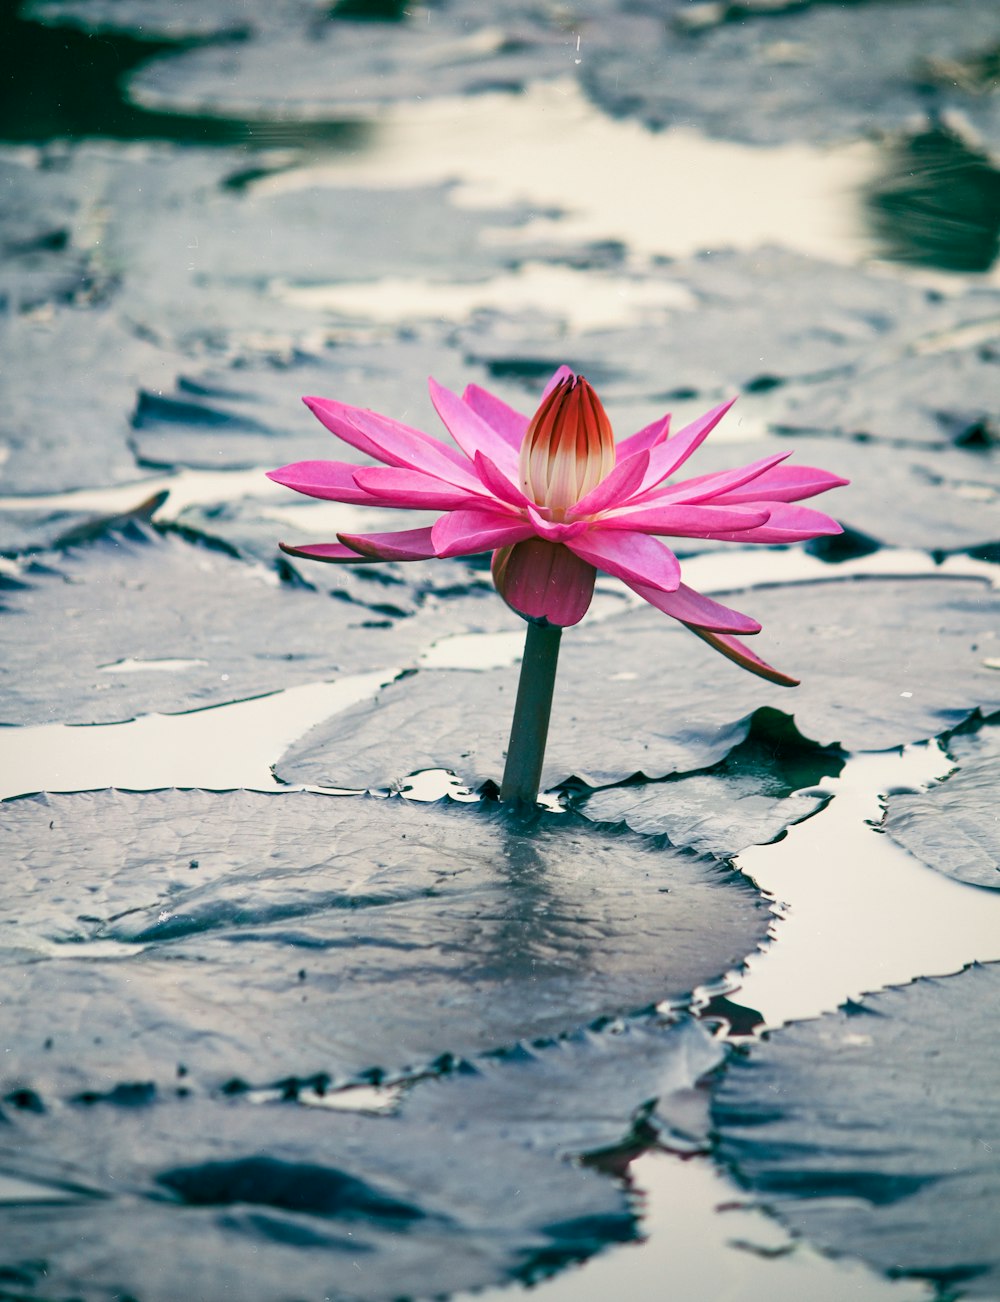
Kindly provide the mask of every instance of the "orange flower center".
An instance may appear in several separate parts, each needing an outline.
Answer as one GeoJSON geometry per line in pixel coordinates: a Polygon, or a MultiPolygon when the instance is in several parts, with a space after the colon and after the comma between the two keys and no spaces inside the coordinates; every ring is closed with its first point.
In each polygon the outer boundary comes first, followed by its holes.
{"type": "Polygon", "coordinates": [[[559,520],[606,477],[614,467],[616,458],[613,432],[604,408],[590,384],[582,376],[562,380],[541,403],[527,429],[520,450],[519,477],[521,490],[555,520],[559,520]]]}

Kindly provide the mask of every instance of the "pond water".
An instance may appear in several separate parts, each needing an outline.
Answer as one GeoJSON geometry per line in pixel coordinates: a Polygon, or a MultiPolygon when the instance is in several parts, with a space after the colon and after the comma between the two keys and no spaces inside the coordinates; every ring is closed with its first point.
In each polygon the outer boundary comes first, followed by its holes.
{"type": "Polygon", "coordinates": [[[0,1298],[118,1302],[458,1299],[661,1297],[830,1300],[1000,1298],[1000,1062],[991,1023],[1000,977],[1000,862],[995,773],[1000,751],[1000,122],[995,15],[986,0],[789,4],[522,4],[184,0],[27,0],[0,21],[6,71],[0,89],[0,813],[5,905],[0,917],[0,1298]],[[622,437],[672,408],[681,424],[738,391],[740,402],[697,454],[696,475],[783,452],[851,479],[826,501],[845,533],[787,547],[679,539],[685,583],[759,617],[761,653],[803,681],[790,691],[748,676],[609,577],[564,645],[538,813],[515,813],[496,802],[525,627],[492,590],[488,559],[318,567],[276,547],[435,518],[297,498],[263,477],[275,465],[343,455],[298,400],[316,392],[438,430],[425,381],[483,385],[526,412],[560,363],[587,373],[622,437]]]}

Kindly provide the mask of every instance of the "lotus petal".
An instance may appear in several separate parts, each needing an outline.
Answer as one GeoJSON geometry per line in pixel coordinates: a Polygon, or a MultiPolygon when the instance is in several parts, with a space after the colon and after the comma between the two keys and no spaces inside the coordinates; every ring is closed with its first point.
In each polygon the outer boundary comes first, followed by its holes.
{"type": "Polygon", "coordinates": [[[628,586],[646,601],[666,614],[688,625],[715,632],[737,633],[746,635],[758,633],[762,627],[758,621],[723,605],[681,583],[675,592],[668,593],[641,583],[629,582],[628,586]]]}
{"type": "Polygon", "coordinates": [[[655,538],[643,533],[622,531],[602,532],[592,530],[581,536],[567,540],[566,545],[579,556],[603,571],[627,582],[641,582],[661,591],[676,591],[680,581],[680,565],[674,553],[655,538]]]}
{"type": "Polygon", "coordinates": [[[515,451],[519,451],[530,418],[517,411],[499,398],[477,385],[469,384],[462,395],[464,402],[508,442],[515,451]]]}
{"type": "Polygon", "coordinates": [[[468,555],[518,543],[532,536],[534,532],[532,525],[522,517],[512,513],[474,509],[460,509],[443,516],[432,527],[432,535],[437,555],[441,557],[468,555]]]}

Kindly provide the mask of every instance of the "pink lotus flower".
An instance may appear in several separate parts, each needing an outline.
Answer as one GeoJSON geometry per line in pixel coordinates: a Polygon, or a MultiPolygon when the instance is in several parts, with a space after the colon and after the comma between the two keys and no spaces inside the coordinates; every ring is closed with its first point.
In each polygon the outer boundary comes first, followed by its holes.
{"type": "Polygon", "coordinates": [[[849,481],[822,470],[784,464],[790,453],[777,453],[738,469],[679,480],[672,479],[733,404],[721,404],[671,436],[668,415],[616,444],[605,410],[589,382],[563,366],[554,374],[531,420],[477,385],[468,386],[461,398],[430,380],[431,400],[457,447],[371,411],[312,396],[303,399],[320,421],[340,439],[383,464],[374,467],[326,460],[299,462],[269,473],[271,479],[307,495],[351,504],[442,511],[434,525],[400,532],[364,535],[338,534],[338,543],[282,548],[291,555],[329,562],[410,561],[471,555],[492,549],[494,582],[507,603],[530,622],[563,627],[579,622],[590,605],[597,570],[618,578],[656,608],[681,622],[718,651],[757,675],[786,686],[797,682],[757,657],[738,638],[760,631],[759,622],[691,589],[682,582],[679,562],[662,537],[718,539],[743,543],[789,543],[842,531],[830,516],[793,503],[849,481]]]}

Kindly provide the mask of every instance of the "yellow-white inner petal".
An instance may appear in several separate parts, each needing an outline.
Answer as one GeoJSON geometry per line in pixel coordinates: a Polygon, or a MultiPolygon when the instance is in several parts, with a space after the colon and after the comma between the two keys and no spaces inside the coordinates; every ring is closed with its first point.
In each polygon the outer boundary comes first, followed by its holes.
{"type": "Polygon", "coordinates": [[[610,422],[594,390],[583,377],[561,381],[540,405],[525,434],[520,453],[520,479],[522,490],[540,507],[551,512],[558,519],[601,482],[615,466],[615,444],[610,422]]]}

